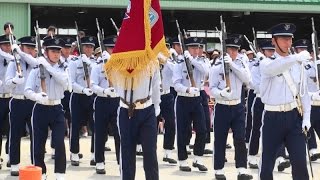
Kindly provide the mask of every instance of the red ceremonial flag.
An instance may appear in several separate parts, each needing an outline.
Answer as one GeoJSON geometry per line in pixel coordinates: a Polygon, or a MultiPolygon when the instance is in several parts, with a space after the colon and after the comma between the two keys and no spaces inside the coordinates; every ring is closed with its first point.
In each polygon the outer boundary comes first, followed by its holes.
{"type": "Polygon", "coordinates": [[[151,7],[149,14],[150,21],[151,25],[151,47],[156,55],[159,55],[157,54],[162,53],[163,55],[168,57],[169,55],[168,50],[165,43],[164,31],[163,24],[161,9],[159,0],[152,0],[151,7]]]}
{"type": "Polygon", "coordinates": [[[126,79],[135,78],[135,83],[133,88],[138,87],[140,79],[153,74],[157,70],[158,66],[158,62],[156,56],[151,48],[151,27],[150,22],[149,15],[151,4],[151,0],[130,0],[124,17],[113,53],[108,61],[105,66],[107,76],[115,86],[119,86],[123,88],[127,89],[131,88],[131,84],[130,86],[126,84],[126,79]]]}

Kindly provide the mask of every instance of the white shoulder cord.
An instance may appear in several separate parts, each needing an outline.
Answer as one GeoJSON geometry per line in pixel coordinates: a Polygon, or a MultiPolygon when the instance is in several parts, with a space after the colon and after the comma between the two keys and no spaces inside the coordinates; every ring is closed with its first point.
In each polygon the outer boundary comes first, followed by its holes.
{"type": "Polygon", "coordinates": [[[301,71],[300,78],[299,93],[300,97],[303,97],[305,95],[307,88],[307,84],[305,82],[305,77],[304,79],[305,73],[305,65],[303,61],[301,64],[301,71]]]}

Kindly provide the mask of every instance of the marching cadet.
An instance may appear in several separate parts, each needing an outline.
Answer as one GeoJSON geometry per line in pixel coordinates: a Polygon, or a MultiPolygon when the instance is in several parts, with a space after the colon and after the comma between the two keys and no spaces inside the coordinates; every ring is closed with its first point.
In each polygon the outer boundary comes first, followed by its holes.
{"type": "MultiPolygon", "coordinates": [[[[139,85],[135,89],[125,90],[119,86],[114,88],[120,97],[120,106],[118,110],[118,127],[121,141],[120,148],[121,148],[120,157],[121,179],[126,180],[135,180],[136,162],[136,147],[138,140],[141,142],[143,153],[143,163],[145,174],[145,178],[148,180],[159,180],[158,164],[156,151],[157,137],[157,122],[156,118],[160,113],[160,74],[158,69],[152,76],[141,77],[139,85]]],[[[135,78],[129,79],[125,78],[123,81],[132,86],[134,86],[135,78]]]]}
{"type": "Polygon", "coordinates": [[[247,162],[247,153],[245,143],[245,109],[241,102],[241,97],[242,85],[250,83],[250,75],[245,66],[244,57],[238,53],[242,42],[239,37],[232,36],[226,39],[227,54],[223,58],[225,62],[224,63],[230,66],[230,73],[229,75],[231,87],[227,87],[226,81],[224,75],[224,66],[223,62],[219,61],[212,68],[210,72],[209,79],[210,90],[216,102],[214,112],[215,112],[214,117],[214,160],[215,178],[219,180],[225,180],[226,178],[223,171],[225,160],[226,143],[229,129],[231,128],[233,132],[233,137],[235,149],[235,155],[236,167],[238,171],[237,180],[249,180],[254,178],[246,172],[247,162]]]}
{"type": "Polygon", "coordinates": [[[30,73],[25,86],[25,94],[27,98],[36,101],[32,114],[33,148],[33,164],[42,168],[42,179],[46,179],[47,168],[44,161],[45,147],[46,141],[48,134],[48,127],[52,128],[52,141],[54,141],[55,153],[55,167],[54,171],[57,180],[64,180],[64,177],[66,169],[66,156],[64,140],[65,125],[63,107],[60,100],[63,99],[65,89],[68,87],[68,76],[65,72],[63,64],[59,66],[59,62],[61,54],[61,49],[64,43],[62,39],[55,38],[53,39],[49,39],[42,44],[46,46],[45,53],[47,59],[43,57],[37,58],[40,66],[33,69],[30,73]],[[41,68],[43,65],[43,73],[41,68]]]}
{"type": "Polygon", "coordinates": [[[303,132],[308,130],[311,126],[310,121],[310,112],[311,108],[310,101],[310,97],[305,87],[306,83],[306,78],[302,76],[304,74],[299,64],[301,64],[311,57],[307,51],[303,51],[295,55],[289,55],[289,49],[291,48],[293,35],[296,29],[296,25],[289,23],[283,23],[272,27],[270,31],[272,35],[272,41],[276,49],[273,57],[262,60],[260,64],[261,77],[260,90],[261,99],[264,104],[263,123],[261,130],[262,136],[262,154],[259,171],[259,176],[261,180],[269,180],[273,179],[273,170],[277,152],[284,142],[287,148],[292,166],[292,174],[293,180],[308,180],[309,178],[306,160],[306,153],[305,136],[303,132]],[[299,100],[296,100],[297,95],[299,100]]]}
{"type": "Polygon", "coordinates": [[[319,63],[319,60],[315,60],[313,50],[309,45],[308,48],[312,58],[310,62],[305,65],[305,67],[307,75],[308,87],[309,93],[311,97],[311,114],[310,118],[311,122],[311,127],[309,131],[310,135],[310,139],[308,141],[310,157],[310,161],[315,161],[320,158],[320,154],[317,150],[317,148],[315,132],[315,130],[319,138],[320,134],[320,128],[319,124],[318,115],[320,111],[319,107],[320,105],[320,99],[317,99],[316,91],[319,89],[316,75],[316,68],[319,63]]]}
{"type": "Polygon", "coordinates": [[[199,48],[199,42],[198,38],[186,38],[186,45],[189,51],[185,51],[185,57],[189,59],[191,63],[195,68],[190,70],[192,70],[194,75],[195,87],[192,87],[190,83],[191,78],[190,78],[184,61],[179,61],[177,65],[174,66],[173,76],[172,79],[174,86],[175,90],[178,92],[176,100],[176,113],[178,154],[179,164],[180,164],[179,169],[182,171],[192,171],[187,162],[188,156],[186,146],[189,145],[189,138],[185,136],[190,134],[192,121],[196,132],[196,136],[194,148],[194,153],[195,157],[192,166],[197,168],[201,171],[207,171],[202,159],[204,153],[206,133],[206,125],[204,113],[202,105],[202,100],[200,94],[201,80],[204,74],[208,73],[208,69],[203,59],[198,58],[199,48]]]}
{"type": "Polygon", "coordinates": [[[82,47],[82,54],[78,58],[74,58],[69,64],[70,76],[72,82],[72,86],[73,92],[70,98],[71,124],[70,142],[71,160],[71,165],[75,166],[79,166],[79,160],[82,155],[79,152],[79,133],[81,125],[85,125],[89,120],[89,123],[92,128],[91,147],[91,158],[90,165],[95,166],[94,155],[94,136],[93,119],[93,92],[90,86],[90,77],[86,77],[86,74],[90,75],[90,71],[95,62],[93,55],[94,48],[96,41],[95,37],[87,36],[82,38],[81,37],[82,47]]]}
{"type": "MultiPolygon", "coordinates": [[[[160,107],[161,111],[160,115],[164,120],[164,133],[163,148],[165,152],[164,154],[163,161],[168,163],[171,164],[177,164],[177,162],[172,156],[172,150],[174,149],[175,135],[176,134],[175,129],[175,123],[174,100],[174,95],[170,93],[170,87],[173,87],[172,78],[174,66],[174,63],[173,56],[165,61],[161,62],[160,60],[161,86],[161,100],[160,107]]],[[[170,49],[170,39],[166,37],[166,44],[169,51],[170,49]]]]}
{"type": "Polygon", "coordinates": [[[91,75],[91,84],[93,92],[98,96],[95,98],[93,107],[94,109],[94,119],[95,139],[94,143],[96,167],[96,174],[105,174],[105,158],[104,154],[105,148],[105,139],[107,135],[107,130],[109,125],[111,125],[113,129],[115,142],[116,155],[118,164],[119,164],[120,139],[117,126],[117,110],[119,106],[119,97],[111,85],[109,80],[105,75],[104,66],[105,62],[109,59],[115,45],[116,40],[117,36],[110,36],[103,40],[106,49],[99,58],[96,65],[92,68],[91,75]]]}
{"type": "MultiPolygon", "coordinates": [[[[246,146],[248,149],[249,144],[252,127],[252,121],[253,121],[251,108],[254,100],[255,96],[253,88],[249,86],[248,89],[248,91],[246,103],[246,146]]],[[[253,51],[249,50],[250,51],[246,51],[245,55],[246,54],[248,58],[248,66],[251,73],[251,71],[253,66],[256,62],[256,58],[254,58],[254,54],[253,51]]]]}
{"type": "MultiPolygon", "coordinates": [[[[179,59],[183,59],[184,58],[183,55],[182,48],[178,38],[176,37],[174,38],[173,38],[171,43],[172,47],[170,50],[170,51],[172,55],[173,60],[176,64],[176,61],[179,61],[179,59]]],[[[177,93],[175,90],[174,86],[170,87],[170,93],[173,94],[175,99],[176,99],[177,93]]]]}
{"type": "MultiPolygon", "coordinates": [[[[260,67],[260,61],[266,58],[272,58],[273,54],[274,54],[275,48],[272,44],[271,40],[266,40],[259,45],[262,51],[257,53],[257,62],[253,66],[251,70],[252,78],[252,87],[256,95],[253,102],[252,107],[252,129],[250,137],[249,146],[248,164],[250,168],[254,169],[258,169],[258,164],[257,155],[259,150],[260,130],[262,123],[262,116],[264,108],[264,104],[261,102],[260,89],[261,78],[260,67]]],[[[290,161],[285,159],[285,148],[283,144],[279,150],[277,154],[276,164],[278,171],[284,171],[284,169],[290,167],[290,161]]]]}
{"type": "MultiPolygon", "coordinates": [[[[10,42],[7,35],[4,35],[0,36],[0,77],[2,84],[0,87],[0,139],[0,154],[1,156],[2,146],[2,139],[3,135],[7,135],[7,137],[9,137],[8,134],[8,126],[9,122],[8,118],[9,112],[9,102],[11,98],[11,92],[9,88],[5,85],[5,76],[8,66],[9,62],[15,58],[10,54],[11,50],[10,42]]],[[[8,154],[9,150],[8,144],[9,138],[7,139],[5,146],[6,154],[8,154]]],[[[0,169],[2,168],[2,164],[3,160],[4,159],[0,158],[0,169]]],[[[10,166],[9,159],[8,157],[8,161],[7,166],[10,166]]]]}
{"type": "MultiPolygon", "coordinates": [[[[25,81],[28,77],[30,72],[34,67],[38,65],[37,60],[33,57],[36,45],[35,37],[31,36],[27,36],[22,38],[18,39],[21,45],[21,49],[17,44],[12,44],[12,51],[16,51],[20,55],[21,59],[20,63],[18,68],[16,62],[13,60],[9,63],[6,74],[6,84],[11,90],[12,94],[12,98],[9,104],[10,111],[9,115],[10,127],[10,131],[9,152],[11,168],[11,176],[19,176],[20,150],[21,138],[25,130],[26,125],[28,126],[30,134],[32,137],[31,117],[32,113],[32,109],[34,105],[34,101],[27,99],[24,95],[25,81]],[[18,71],[21,70],[21,72],[18,71]]],[[[30,150],[32,153],[32,139],[31,137],[30,150]]]]}
{"type": "Polygon", "coordinates": [[[199,44],[200,43],[198,56],[204,61],[206,66],[207,66],[207,70],[208,70],[206,74],[203,74],[203,77],[201,78],[200,95],[202,99],[202,106],[204,111],[206,126],[207,133],[206,134],[206,143],[204,151],[204,154],[213,154],[212,147],[208,147],[210,146],[211,138],[210,134],[211,132],[211,122],[209,110],[209,104],[208,106],[209,100],[209,96],[204,89],[206,84],[208,80],[209,75],[210,63],[208,58],[202,56],[204,52],[204,47],[206,43],[206,41],[202,38],[200,38],[199,44]]]}
{"type": "MultiPolygon", "coordinates": [[[[74,58],[72,54],[71,56],[71,48],[72,44],[75,40],[69,37],[68,37],[63,38],[63,39],[65,43],[63,45],[61,51],[60,61],[58,62],[60,65],[63,64],[66,70],[68,67],[68,65],[72,59],[73,58],[74,58]]],[[[64,111],[64,115],[66,128],[66,132],[65,133],[67,137],[69,133],[68,129],[69,130],[71,122],[71,116],[70,109],[69,105],[71,92],[69,91],[73,89],[69,87],[64,93],[64,97],[61,102],[63,106],[64,111]]],[[[51,140],[51,144],[52,152],[51,159],[54,159],[55,157],[54,146],[52,139],[51,140]]],[[[68,73],[70,72],[67,72],[68,76],[70,76],[68,73]]]]}

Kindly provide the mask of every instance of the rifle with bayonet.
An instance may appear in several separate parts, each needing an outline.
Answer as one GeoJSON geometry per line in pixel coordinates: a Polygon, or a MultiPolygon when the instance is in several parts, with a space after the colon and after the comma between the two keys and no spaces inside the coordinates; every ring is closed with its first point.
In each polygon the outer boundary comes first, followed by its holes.
{"type": "MultiPolygon", "coordinates": [[[[36,36],[37,55],[38,58],[43,56],[42,52],[41,39],[40,40],[39,25],[37,20],[36,22],[36,26],[34,28],[36,36]]],[[[45,69],[43,65],[41,63],[39,66],[40,74],[41,88],[43,93],[46,93],[47,91],[45,80],[46,78],[45,73],[45,69]]]]}
{"type": "MultiPolygon", "coordinates": [[[[16,49],[13,49],[11,52],[14,58],[16,65],[16,70],[19,77],[21,78],[23,77],[21,65],[21,58],[19,54],[16,49]]],[[[11,47],[12,47],[13,44],[16,44],[12,30],[10,23],[8,27],[9,29],[9,33],[10,31],[9,35],[8,35],[11,47]]]]}
{"type": "Polygon", "coordinates": [[[110,18],[111,21],[113,26],[115,29],[117,33],[118,35],[119,33],[119,29],[113,19],[114,18],[110,18]]]}
{"type": "Polygon", "coordinates": [[[315,70],[316,68],[316,81],[318,90],[320,89],[320,85],[319,81],[320,77],[320,64],[318,64],[317,60],[319,60],[319,49],[318,45],[317,32],[315,28],[314,18],[313,17],[311,18],[312,24],[312,30],[313,32],[311,36],[313,49],[314,58],[314,62],[316,67],[315,70]]]}
{"type": "Polygon", "coordinates": [[[224,69],[224,76],[226,83],[226,88],[229,88],[228,92],[229,91],[231,90],[230,71],[230,65],[229,63],[225,63],[224,57],[227,55],[226,44],[227,35],[225,23],[223,20],[223,18],[221,14],[220,19],[221,29],[220,38],[222,50],[222,61],[224,69]]]}
{"type": "MultiPolygon", "coordinates": [[[[193,75],[193,70],[190,60],[191,59],[185,58],[185,61],[184,61],[186,65],[188,75],[191,87],[196,87],[196,85],[193,75]]],[[[176,20],[176,24],[178,32],[178,38],[181,45],[182,51],[184,52],[186,48],[184,41],[184,36],[182,34],[179,24],[178,20],[176,20]]]]}
{"type": "MultiPolygon", "coordinates": [[[[82,61],[83,65],[84,75],[84,80],[86,81],[87,87],[88,88],[90,88],[90,80],[88,66],[85,62],[82,61]]],[[[82,56],[82,47],[81,38],[80,38],[78,26],[76,21],[75,20],[75,25],[77,33],[76,39],[79,52],[80,56],[81,58],[82,56]]]]}

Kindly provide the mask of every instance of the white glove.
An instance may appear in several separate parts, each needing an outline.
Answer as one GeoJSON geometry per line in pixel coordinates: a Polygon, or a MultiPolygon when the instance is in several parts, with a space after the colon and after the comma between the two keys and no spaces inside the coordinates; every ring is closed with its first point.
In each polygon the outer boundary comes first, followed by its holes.
{"type": "Polygon", "coordinates": [[[41,104],[46,103],[44,102],[48,101],[48,97],[46,93],[37,93],[36,92],[35,97],[36,102],[39,102],[41,104]]]}
{"type": "Polygon", "coordinates": [[[115,92],[114,88],[110,87],[112,88],[107,88],[103,90],[103,94],[108,95],[110,95],[115,92]]]}
{"type": "Polygon", "coordinates": [[[16,75],[12,80],[13,83],[16,84],[23,84],[24,82],[24,77],[19,75],[17,72],[16,75]]]}
{"type": "Polygon", "coordinates": [[[38,63],[41,64],[47,69],[52,66],[50,64],[44,57],[39,57],[38,59],[38,63]]]}
{"type": "Polygon", "coordinates": [[[93,92],[92,90],[88,88],[85,88],[81,91],[84,91],[82,92],[88,96],[90,96],[94,93],[93,92]]]}
{"type": "Polygon", "coordinates": [[[320,90],[312,94],[311,99],[313,100],[320,101],[320,90]]]}
{"type": "Polygon", "coordinates": [[[160,115],[161,110],[159,105],[156,105],[154,106],[155,110],[155,115],[156,117],[160,115]]]}
{"type": "Polygon", "coordinates": [[[194,95],[198,93],[199,93],[199,88],[191,87],[189,89],[189,94],[193,94],[194,95]]]}
{"type": "Polygon", "coordinates": [[[303,118],[302,126],[302,130],[305,131],[305,130],[308,131],[309,131],[309,130],[311,126],[310,119],[307,119],[303,118]]]}
{"type": "Polygon", "coordinates": [[[232,61],[232,59],[229,55],[225,55],[223,58],[223,59],[225,63],[229,63],[229,65],[232,61]]]}
{"type": "Polygon", "coordinates": [[[221,90],[220,94],[221,96],[227,98],[228,100],[231,96],[231,92],[232,91],[228,92],[230,88],[228,87],[226,88],[225,88],[222,90],[221,90]]]}
{"type": "Polygon", "coordinates": [[[158,52],[157,59],[164,61],[167,59],[161,52],[159,54],[158,52]]]}
{"type": "Polygon", "coordinates": [[[102,56],[102,60],[109,60],[111,56],[110,55],[107,51],[103,51],[102,56]]]}
{"type": "Polygon", "coordinates": [[[310,53],[308,51],[304,50],[305,51],[302,51],[296,55],[297,60],[300,64],[301,63],[305,62],[311,59],[310,53]]]}
{"type": "Polygon", "coordinates": [[[91,62],[89,58],[84,54],[82,54],[81,58],[83,62],[84,62],[88,65],[90,66],[91,64],[91,62]]]}
{"type": "Polygon", "coordinates": [[[20,54],[22,52],[20,48],[17,44],[13,44],[11,47],[11,48],[12,51],[16,50],[18,54],[19,53],[20,54]]]}
{"type": "Polygon", "coordinates": [[[171,52],[169,53],[175,56],[178,56],[178,54],[175,49],[171,48],[170,49],[169,51],[171,52]]]}
{"type": "Polygon", "coordinates": [[[193,59],[193,58],[190,53],[190,52],[186,50],[185,52],[184,50],[184,54],[185,58],[190,59],[190,60],[193,59]]]}
{"type": "Polygon", "coordinates": [[[256,58],[259,60],[265,59],[266,58],[265,55],[260,52],[259,51],[256,55],[256,58]]]}

